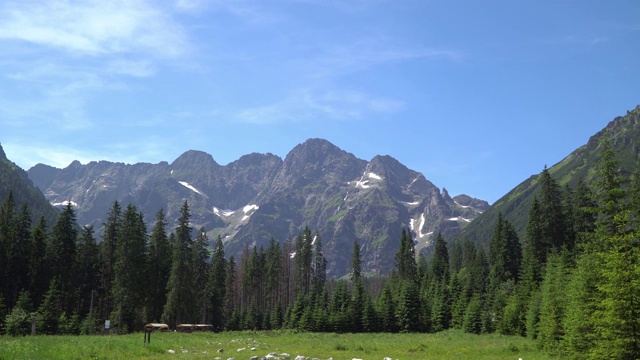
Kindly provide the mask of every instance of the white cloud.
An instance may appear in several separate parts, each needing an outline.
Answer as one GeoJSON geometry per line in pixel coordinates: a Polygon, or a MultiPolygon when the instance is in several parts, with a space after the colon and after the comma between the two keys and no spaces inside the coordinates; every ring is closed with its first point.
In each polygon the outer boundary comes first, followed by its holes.
{"type": "Polygon", "coordinates": [[[59,49],[75,54],[93,56],[109,54],[134,53],[149,53],[155,56],[165,56],[172,57],[179,56],[185,52],[187,47],[182,28],[163,12],[140,1],[113,0],[109,1],[66,1],[9,1],[0,6],[0,39],[21,41],[59,49]]]}
{"type": "Polygon", "coordinates": [[[389,98],[372,96],[358,91],[342,90],[328,91],[320,94],[305,90],[296,92],[279,102],[264,106],[247,109],[237,114],[236,119],[240,122],[259,124],[268,124],[288,122],[307,121],[316,119],[345,121],[362,119],[368,116],[383,113],[394,113],[400,111],[404,108],[404,102],[389,98]]]}

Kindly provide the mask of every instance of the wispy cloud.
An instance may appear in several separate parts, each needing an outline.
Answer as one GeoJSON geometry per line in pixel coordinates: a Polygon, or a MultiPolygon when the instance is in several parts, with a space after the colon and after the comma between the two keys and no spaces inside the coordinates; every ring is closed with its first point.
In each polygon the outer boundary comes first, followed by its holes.
{"type": "Polygon", "coordinates": [[[308,90],[296,91],[281,101],[276,103],[244,110],[238,113],[235,118],[240,122],[256,124],[270,124],[319,120],[317,119],[343,121],[363,119],[367,116],[385,113],[394,113],[400,111],[404,108],[404,102],[389,98],[372,96],[358,91],[339,90],[316,93],[308,90]]]}
{"type": "Polygon", "coordinates": [[[139,79],[155,76],[164,65],[178,63],[187,58],[191,50],[186,32],[167,10],[156,3],[141,0],[87,1],[62,0],[38,1],[10,1],[0,2],[0,46],[5,46],[11,51],[0,53],[0,78],[5,78],[13,91],[3,93],[0,88],[0,114],[17,126],[37,122],[49,124],[55,123],[59,129],[70,131],[83,130],[93,126],[88,102],[108,92],[128,89],[127,80],[133,78],[139,79]]]}
{"type": "Polygon", "coordinates": [[[391,39],[383,38],[365,38],[349,43],[322,45],[307,52],[315,56],[297,59],[293,61],[294,65],[305,67],[309,69],[309,73],[314,77],[325,77],[338,76],[354,72],[366,70],[377,66],[408,61],[418,61],[426,59],[436,59],[440,58],[455,61],[461,61],[465,56],[460,52],[455,50],[434,48],[409,46],[403,47],[391,39]]]}
{"type": "Polygon", "coordinates": [[[21,41],[63,50],[74,54],[94,56],[125,53],[150,53],[156,56],[179,56],[186,51],[187,45],[182,28],[163,12],[140,1],[113,0],[115,1],[10,1],[0,5],[0,39],[21,41]]]}

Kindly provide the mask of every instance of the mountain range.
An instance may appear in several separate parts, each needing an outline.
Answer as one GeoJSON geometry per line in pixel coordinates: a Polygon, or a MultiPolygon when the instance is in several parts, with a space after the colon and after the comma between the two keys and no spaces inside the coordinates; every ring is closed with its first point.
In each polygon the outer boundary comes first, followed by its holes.
{"type": "Polygon", "coordinates": [[[204,227],[210,238],[222,237],[227,255],[237,255],[247,246],[267,247],[271,238],[281,241],[294,238],[306,226],[320,236],[328,263],[327,270],[329,276],[341,276],[347,273],[354,241],[358,241],[364,271],[386,273],[393,267],[402,228],[410,229],[415,237],[417,251],[429,252],[436,235],[453,236],[489,207],[488,202],[466,195],[450,196],[445,188],[441,190],[419,173],[409,169],[391,156],[377,156],[369,161],[362,160],[323,139],[310,139],[295,147],[283,159],[272,154],[250,154],[224,166],[217,163],[210,154],[199,151],[187,151],[172,162],[126,164],[103,161],[91,162],[84,165],[75,160],[63,170],[39,163],[27,171],[29,176],[52,205],[61,206],[69,202],[75,206],[79,224],[94,226],[99,233],[114,200],[135,204],[150,226],[157,211],[163,207],[172,228],[184,201],[188,201],[191,212],[191,223],[194,228],[204,227]]]}
{"type": "MultiPolygon", "coordinates": [[[[441,190],[419,173],[409,169],[390,156],[377,156],[369,161],[362,160],[322,139],[310,139],[291,150],[284,159],[272,154],[250,154],[224,166],[216,163],[211,155],[198,151],[187,151],[172,162],[127,164],[101,161],[84,164],[75,161],[62,170],[40,163],[25,172],[8,159],[0,146],[0,198],[5,199],[10,190],[17,205],[29,204],[34,220],[44,215],[51,225],[56,217],[55,207],[71,202],[75,207],[80,225],[94,225],[99,235],[108,212],[114,201],[135,204],[150,226],[156,212],[163,207],[172,228],[179,214],[179,209],[186,199],[191,209],[191,223],[194,228],[204,227],[211,239],[221,235],[228,255],[240,253],[245,246],[266,246],[272,237],[280,242],[293,239],[306,225],[322,238],[330,276],[342,276],[348,272],[353,241],[359,241],[364,271],[386,273],[392,268],[402,228],[411,229],[418,252],[429,253],[436,234],[442,233],[449,242],[468,239],[479,245],[488,245],[499,213],[513,224],[522,241],[531,203],[538,190],[537,174],[531,176],[490,206],[487,202],[465,195],[451,197],[445,189],[441,190]]],[[[563,186],[573,187],[581,179],[591,185],[602,149],[601,140],[609,137],[623,171],[637,171],[640,158],[640,106],[613,120],[586,143],[549,169],[549,173],[563,186]]]]}

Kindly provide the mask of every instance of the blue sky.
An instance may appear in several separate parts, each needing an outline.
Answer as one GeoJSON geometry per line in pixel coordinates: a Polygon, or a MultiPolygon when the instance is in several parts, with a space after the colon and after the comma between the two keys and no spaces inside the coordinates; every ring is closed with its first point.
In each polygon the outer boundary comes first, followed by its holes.
{"type": "Polygon", "coordinates": [[[27,169],[39,162],[63,168],[73,161],[111,160],[130,163],[172,161],[187,149],[205,150],[223,165],[251,152],[271,152],[284,158],[290,149],[309,138],[321,137],[367,161],[377,154],[389,154],[454,195],[464,193],[493,202],[526,178],[558,162],[617,116],[640,105],[640,5],[637,1],[541,0],[532,1],[326,0],[28,1],[0,1],[0,141],[10,159],[27,169]]]}

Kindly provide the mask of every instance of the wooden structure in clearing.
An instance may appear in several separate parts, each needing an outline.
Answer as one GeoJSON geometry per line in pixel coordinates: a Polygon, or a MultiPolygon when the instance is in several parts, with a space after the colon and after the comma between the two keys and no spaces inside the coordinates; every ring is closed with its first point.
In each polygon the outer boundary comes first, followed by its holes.
{"type": "Polygon", "coordinates": [[[152,332],[157,331],[168,331],[170,330],[168,325],[167,324],[157,323],[150,323],[145,325],[145,332],[144,343],[150,343],[150,337],[152,332]]]}
{"type": "Polygon", "coordinates": [[[176,327],[176,331],[181,332],[191,333],[192,332],[196,332],[213,331],[213,325],[209,324],[178,324],[176,327]]]}

